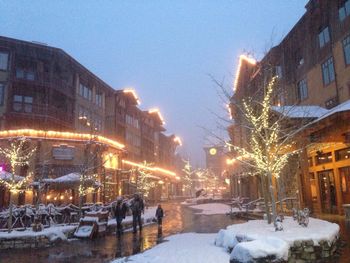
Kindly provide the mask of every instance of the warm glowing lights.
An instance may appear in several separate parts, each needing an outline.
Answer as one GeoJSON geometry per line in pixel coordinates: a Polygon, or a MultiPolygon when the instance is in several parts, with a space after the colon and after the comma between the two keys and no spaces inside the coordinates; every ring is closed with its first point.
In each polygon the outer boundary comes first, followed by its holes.
{"type": "Polygon", "coordinates": [[[227,159],[226,162],[227,165],[233,165],[231,164],[235,163],[236,159],[232,158],[234,159],[227,159]]]}
{"type": "Polygon", "coordinates": [[[242,65],[242,62],[243,60],[247,62],[252,65],[256,65],[256,63],[257,63],[255,59],[251,58],[250,58],[247,56],[242,54],[241,56],[240,54],[238,67],[237,69],[235,78],[233,88],[234,91],[236,91],[237,86],[240,73],[242,65]]]}
{"type": "Polygon", "coordinates": [[[159,167],[153,167],[147,166],[143,164],[137,163],[130,161],[126,160],[122,160],[122,162],[126,164],[131,166],[136,167],[147,170],[155,172],[159,172],[168,175],[176,177],[176,173],[173,172],[159,167]]]}
{"type": "Polygon", "coordinates": [[[127,94],[132,94],[132,95],[136,101],[139,106],[140,104],[140,100],[137,95],[136,91],[134,89],[128,88],[129,89],[124,89],[123,92],[127,94]]]}
{"type": "Polygon", "coordinates": [[[217,149],[215,148],[211,148],[209,151],[210,155],[214,156],[215,155],[217,154],[217,149]]]}
{"type": "Polygon", "coordinates": [[[182,146],[182,142],[180,137],[176,136],[174,139],[174,142],[178,144],[180,146],[182,146]]]}
{"type": "MultiPolygon", "coordinates": [[[[93,135],[89,134],[80,133],[66,132],[52,131],[48,131],[29,129],[20,129],[18,130],[12,130],[0,131],[0,138],[22,137],[41,138],[51,139],[66,140],[72,140],[91,141],[93,135]]],[[[125,148],[124,145],[114,140],[109,139],[105,137],[97,135],[99,136],[94,136],[94,140],[98,142],[112,146],[116,148],[121,149],[125,148]]]]}
{"type": "Polygon", "coordinates": [[[158,184],[163,185],[164,183],[164,181],[160,180],[159,179],[158,184]]]}
{"type": "Polygon", "coordinates": [[[164,126],[165,123],[164,118],[162,116],[159,109],[155,108],[154,109],[150,109],[148,112],[151,114],[156,113],[164,126]]]}

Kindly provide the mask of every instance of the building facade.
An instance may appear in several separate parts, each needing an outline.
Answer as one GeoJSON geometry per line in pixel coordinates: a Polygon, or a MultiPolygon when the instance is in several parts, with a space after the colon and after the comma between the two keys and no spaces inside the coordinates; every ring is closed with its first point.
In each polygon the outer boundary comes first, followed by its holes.
{"type": "MultiPolygon", "coordinates": [[[[235,93],[232,99],[231,111],[234,123],[228,130],[233,143],[243,147],[247,134],[241,124],[243,120],[238,110],[233,105],[248,97],[253,97],[258,100],[262,98],[266,84],[273,76],[278,76],[277,87],[274,96],[274,104],[278,106],[293,105],[309,107],[318,106],[324,110],[324,116],[316,116],[312,123],[302,134],[299,138],[300,144],[305,146],[296,165],[298,169],[293,170],[295,185],[300,199],[303,205],[313,209],[317,213],[343,213],[342,204],[350,202],[348,183],[350,177],[349,170],[350,164],[347,153],[349,146],[349,135],[350,127],[348,115],[348,104],[350,96],[350,0],[310,0],[306,6],[306,12],[281,42],[281,43],[274,47],[258,62],[243,56],[241,56],[234,86],[235,93]]],[[[256,187],[254,197],[260,194],[257,186],[256,187]]]]}
{"type": "MultiPolygon", "coordinates": [[[[6,147],[7,142],[16,138],[26,137],[37,149],[34,159],[26,172],[22,172],[23,177],[30,173],[34,173],[34,180],[59,178],[71,173],[81,172],[82,167],[89,163],[91,172],[97,174],[101,186],[86,200],[108,202],[114,200],[117,195],[124,194],[131,194],[135,189],[130,186],[130,178],[129,171],[145,161],[158,168],[151,170],[161,177],[174,178],[176,174],[170,171],[172,162],[159,164],[159,152],[162,147],[159,137],[164,130],[162,117],[158,111],[144,111],[139,108],[139,99],[133,89],[115,90],[61,49],[48,46],[42,43],[23,41],[0,36],[0,127],[1,131],[0,142],[2,147],[6,147]]],[[[59,200],[67,195],[69,200],[76,200],[76,189],[67,189],[64,195],[58,191],[59,200]]],[[[6,205],[6,190],[2,189],[0,196],[1,205],[6,205]]],[[[19,198],[18,204],[33,198],[28,192],[25,196],[19,198]]],[[[172,150],[176,148],[177,144],[173,142],[172,150]]],[[[52,198],[54,194],[46,194],[52,198]]]]}

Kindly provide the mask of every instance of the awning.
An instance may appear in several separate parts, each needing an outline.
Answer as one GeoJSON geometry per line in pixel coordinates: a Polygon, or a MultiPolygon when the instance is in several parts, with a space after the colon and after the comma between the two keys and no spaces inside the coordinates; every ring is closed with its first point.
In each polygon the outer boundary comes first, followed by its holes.
{"type": "Polygon", "coordinates": [[[0,173],[0,179],[4,181],[12,181],[14,179],[15,182],[18,182],[24,180],[25,178],[21,176],[15,175],[13,177],[13,174],[8,172],[2,171],[0,173]]]}

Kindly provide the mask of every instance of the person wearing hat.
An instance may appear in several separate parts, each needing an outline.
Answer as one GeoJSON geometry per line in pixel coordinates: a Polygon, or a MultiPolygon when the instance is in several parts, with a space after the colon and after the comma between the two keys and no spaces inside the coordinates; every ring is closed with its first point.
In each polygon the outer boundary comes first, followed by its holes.
{"type": "Polygon", "coordinates": [[[117,203],[115,207],[114,208],[114,212],[116,219],[117,225],[117,229],[116,234],[120,236],[122,233],[122,220],[125,219],[126,214],[127,210],[127,208],[126,203],[123,203],[123,201],[122,197],[118,197],[117,199],[117,203]]]}

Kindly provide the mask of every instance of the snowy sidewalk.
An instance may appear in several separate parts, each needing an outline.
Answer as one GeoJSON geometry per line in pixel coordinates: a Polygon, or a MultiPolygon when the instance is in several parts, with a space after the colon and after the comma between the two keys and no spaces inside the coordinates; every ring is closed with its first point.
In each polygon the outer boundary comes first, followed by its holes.
{"type": "Polygon", "coordinates": [[[126,262],[139,263],[215,263],[229,263],[229,254],[222,248],[216,247],[214,244],[216,234],[206,234],[186,233],[184,234],[179,234],[167,237],[165,242],[158,245],[151,249],[139,254],[115,260],[111,263],[122,263],[126,262]]]}

